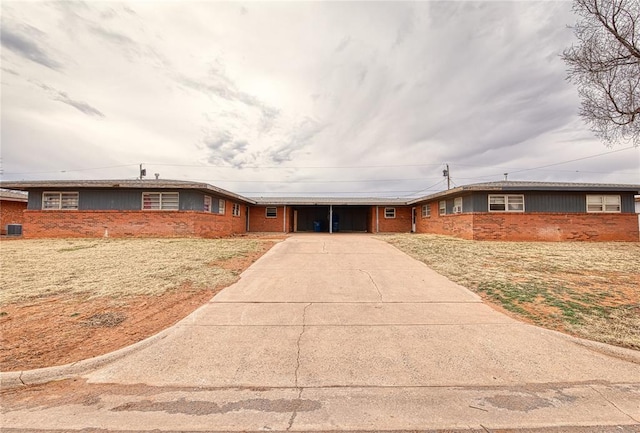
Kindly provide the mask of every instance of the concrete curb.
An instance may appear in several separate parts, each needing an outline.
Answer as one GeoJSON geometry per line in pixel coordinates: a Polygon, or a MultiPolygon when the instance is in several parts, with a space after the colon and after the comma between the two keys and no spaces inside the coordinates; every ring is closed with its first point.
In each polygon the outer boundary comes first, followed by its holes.
{"type": "Polygon", "coordinates": [[[545,329],[546,328],[539,328],[546,331],[558,334],[567,340],[573,343],[595,352],[636,364],[640,365],[640,351],[624,348],[603,343],[584,339],[565,334],[558,331],[545,329]]]}
{"type": "Polygon", "coordinates": [[[88,371],[102,366],[117,360],[129,354],[147,347],[157,341],[164,339],[181,321],[174,325],[161,331],[158,333],[136,343],[106,354],[64,365],[14,372],[0,372],[0,388],[5,389],[18,387],[28,385],[40,384],[52,381],[73,378],[77,377],[88,371]]]}

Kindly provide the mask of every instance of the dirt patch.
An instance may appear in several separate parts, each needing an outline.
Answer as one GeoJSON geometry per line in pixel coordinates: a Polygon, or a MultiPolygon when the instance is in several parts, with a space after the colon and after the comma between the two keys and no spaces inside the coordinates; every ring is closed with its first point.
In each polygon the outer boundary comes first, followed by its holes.
{"type": "MultiPolygon", "coordinates": [[[[0,370],[7,372],[61,365],[101,355],[140,341],[174,324],[208,301],[223,288],[237,280],[241,272],[274,245],[275,241],[254,240],[250,247],[243,249],[236,248],[224,257],[214,257],[214,261],[204,261],[199,267],[211,268],[219,278],[212,279],[210,285],[206,286],[201,282],[194,284],[186,272],[182,277],[184,282],[177,286],[144,294],[145,289],[127,291],[127,287],[115,287],[110,295],[101,294],[115,282],[104,275],[93,277],[100,280],[94,283],[101,290],[65,290],[64,286],[58,287],[53,294],[41,293],[37,296],[24,296],[14,290],[13,302],[3,304],[0,308],[0,370]]],[[[141,271],[148,274],[154,266],[162,266],[163,260],[141,271]]],[[[85,248],[79,248],[75,240],[73,251],[89,250],[85,248]]],[[[38,285],[32,284],[29,293],[36,293],[38,285]]],[[[209,249],[211,245],[204,242],[201,247],[209,249]]],[[[206,270],[197,269],[196,273],[206,274],[206,270]]],[[[143,286],[145,282],[139,280],[136,285],[143,286]]],[[[123,261],[120,266],[128,266],[123,261]]]]}

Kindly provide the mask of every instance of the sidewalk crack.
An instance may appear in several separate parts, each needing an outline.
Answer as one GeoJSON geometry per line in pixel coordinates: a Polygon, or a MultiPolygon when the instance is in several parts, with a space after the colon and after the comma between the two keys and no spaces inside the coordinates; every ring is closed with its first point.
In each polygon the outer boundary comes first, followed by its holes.
{"type": "Polygon", "coordinates": [[[620,412],[625,415],[629,418],[636,423],[640,423],[640,420],[634,418],[634,417],[627,413],[619,407],[612,401],[596,388],[593,386],[589,386],[589,389],[590,388],[598,394],[606,401],[616,409],[620,412]]]}
{"type": "Polygon", "coordinates": [[[359,271],[367,275],[369,278],[371,282],[376,289],[378,293],[379,297],[381,303],[384,302],[382,293],[380,290],[380,289],[370,273],[369,272],[362,269],[359,269],[359,271]]]}
{"type": "Polygon", "coordinates": [[[286,431],[290,431],[297,415],[300,405],[303,388],[298,385],[299,378],[298,377],[300,365],[300,361],[301,341],[304,334],[306,330],[306,318],[307,310],[313,303],[308,303],[303,310],[302,325],[302,329],[298,337],[297,342],[297,353],[295,373],[295,386],[298,390],[298,395],[294,403],[294,408],[286,431]]]}
{"type": "Polygon", "coordinates": [[[302,329],[298,337],[297,342],[297,355],[295,373],[295,387],[298,388],[298,374],[300,366],[300,360],[301,340],[306,330],[306,318],[307,310],[313,303],[308,303],[303,310],[302,325],[302,329]]]}

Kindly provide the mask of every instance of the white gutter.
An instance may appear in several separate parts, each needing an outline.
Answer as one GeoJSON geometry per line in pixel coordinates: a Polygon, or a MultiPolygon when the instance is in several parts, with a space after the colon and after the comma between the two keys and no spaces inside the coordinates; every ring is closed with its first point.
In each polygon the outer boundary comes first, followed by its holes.
{"type": "Polygon", "coordinates": [[[287,207],[288,206],[284,205],[283,218],[283,233],[287,233],[286,226],[286,213],[287,207]]]}

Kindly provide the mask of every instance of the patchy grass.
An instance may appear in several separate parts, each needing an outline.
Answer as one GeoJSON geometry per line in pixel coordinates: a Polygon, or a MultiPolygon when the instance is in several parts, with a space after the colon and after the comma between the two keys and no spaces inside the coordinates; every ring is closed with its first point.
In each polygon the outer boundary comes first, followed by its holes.
{"type": "Polygon", "coordinates": [[[480,294],[484,299],[501,307],[525,321],[593,340],[640,350],[640,244],[607,242],[589,243],[574,243],[470,241],[451,237],[432,235],[390,235],[381,238],[456,282],[480,294]]]}
{"type": "Polygon", "coordinates": [[[60,294],[82,295],[90,298],[106,296],[113,297],[145,295],[155,296],[184,285],[189,285],[191,290],[220,287],[233,283],[237,278],[238,270],[230,269],[223,264],[233,259],[245,257],[260,249],[261,240],[244,238],[230,239],[70,239],[23,240],[4,242],[0,245],[2,256],[2,271],[0,275],[0,306],[60,294]]]}

